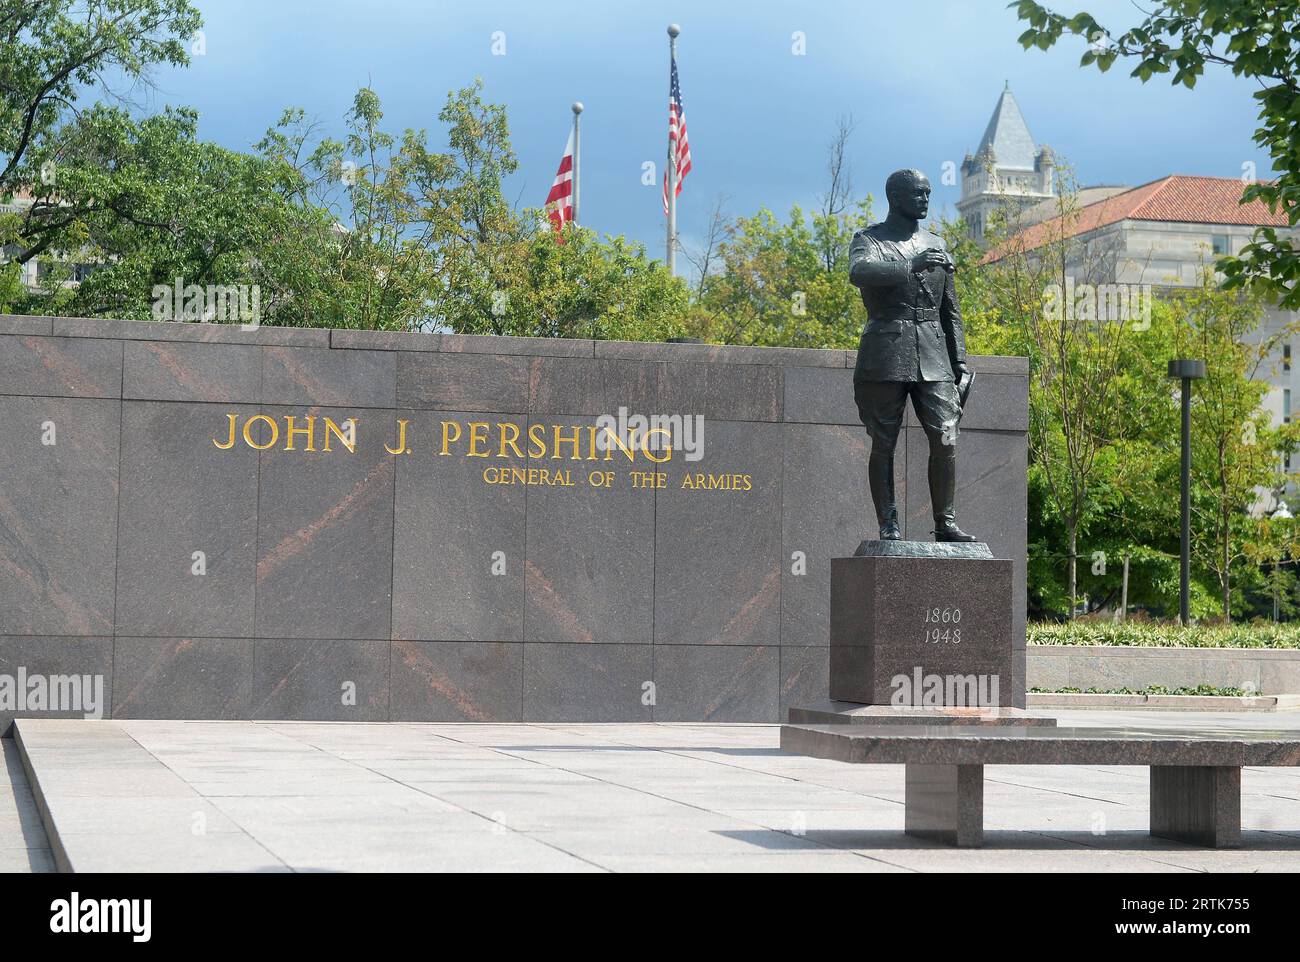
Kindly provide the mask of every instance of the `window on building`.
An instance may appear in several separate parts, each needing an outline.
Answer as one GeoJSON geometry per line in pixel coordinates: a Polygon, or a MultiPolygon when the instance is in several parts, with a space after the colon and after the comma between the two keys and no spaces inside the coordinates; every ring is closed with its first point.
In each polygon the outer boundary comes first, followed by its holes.
{"type": "Polygon", "coordinates": [[[1288,343],[1283,345],[1283,371],[1288,373],[1291,369],[1291,345],[1288,343]]]}
{"type": "Polygon", "coordinates": [[[1288,388],[1283,390],[1283,422],[1289,424],[1291,416],[1291,390],[1288,388]]]}
{"type": "Polygon", "coordinates": [[[1226,255],[1230,253],[1229,248],[1229,239],[1227,235],[1221,234],[1214,234],[1211,243],[1212,249],[1212,253],[1216,256],[1226,255]]]}

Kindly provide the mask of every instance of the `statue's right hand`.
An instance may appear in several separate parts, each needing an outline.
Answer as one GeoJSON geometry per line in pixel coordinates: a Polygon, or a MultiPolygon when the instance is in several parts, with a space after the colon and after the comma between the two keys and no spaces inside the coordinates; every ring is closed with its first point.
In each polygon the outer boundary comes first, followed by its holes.
{"type": "Polygon", "coordinates": [[[950,270],[952,262],[947,252],[939,248],[930,247],[913,256],[911,260],[911,270],[916,273],[921,273],[933,269],[939,269],[950,270]]]}

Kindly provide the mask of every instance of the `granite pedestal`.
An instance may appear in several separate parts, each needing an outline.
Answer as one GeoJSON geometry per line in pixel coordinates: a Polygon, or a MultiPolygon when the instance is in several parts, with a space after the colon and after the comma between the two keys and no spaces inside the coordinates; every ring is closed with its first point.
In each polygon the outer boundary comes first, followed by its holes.
{"type": "Polygon", "coordinates": [[[853,557],[831,559],[830,699],[863,704],[936,708],[1013,705],[1018,699],[1013,670],[1013,562],[994,558],[986,545],[915,542],[863,541],[853,557]]]}
{"type": "Polygon", "coordinates": [[[905,830],[908,834],[945,841],[962,847],[982,844],[984,765],[1074,765],[1089,766],[1150,765],[1150,834],[1213,848],[1233,848],[1240,844],[1240,775],[1242,766],[1300,767],[1300,738],[1293,732],[1230,732],[1219,730],[1172,730],[1152,732],[1097,728],[938,725],[880,726],[838,724],[834,725],[785,725],[781,732],[781,749],[805,755],[854,763],[900,763],[906,765],[905,830]]]}

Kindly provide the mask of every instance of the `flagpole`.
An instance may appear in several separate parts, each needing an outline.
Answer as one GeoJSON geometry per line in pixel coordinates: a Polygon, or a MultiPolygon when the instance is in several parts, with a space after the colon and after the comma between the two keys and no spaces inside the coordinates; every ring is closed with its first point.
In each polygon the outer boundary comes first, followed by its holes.
{"type": "MultiPolygon", "coordinates": [[[[675,155],[675,143],[670,132],[668,147],[668,165],[667,169],[668,185],[668,218],[666,244],[667,268],[670,275],[675,275],[676,247],[676,201],[677,173],[675,155]]],[[[682,30],[678,24],[670,24],[667,29],[670,40],[670,104],[672,99],[671,75],[672,65],[675,60],[675,51],[676,39],[682,30]]]]}
{"type": "Polygon", "coordinates": [[[572,220],[575,226],[579,223],[580,163],[580,116],[585,106],[579,101],[572,104],[572,111],[574,115],[574,149],[572,173],[573,182],[572,203],[572,220]]]}

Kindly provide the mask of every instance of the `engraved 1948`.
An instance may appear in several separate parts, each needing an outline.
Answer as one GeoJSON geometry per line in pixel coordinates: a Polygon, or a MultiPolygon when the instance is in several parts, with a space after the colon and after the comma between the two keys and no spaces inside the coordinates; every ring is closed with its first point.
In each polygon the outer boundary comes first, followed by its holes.
{"type": "Polygon", "coordinates": [[[925,644],[961,644],[961,629],[959,625],[961,618],[960,607],[927,607],[925,614],[925,644]]]}

